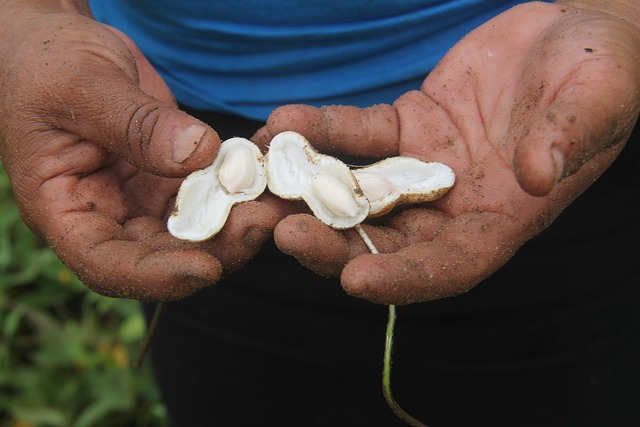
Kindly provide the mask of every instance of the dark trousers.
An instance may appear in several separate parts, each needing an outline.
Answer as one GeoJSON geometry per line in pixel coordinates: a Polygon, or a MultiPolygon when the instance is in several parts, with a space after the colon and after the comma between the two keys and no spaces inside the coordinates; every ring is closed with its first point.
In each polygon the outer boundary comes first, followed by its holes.
{"type": "MultiPolygon", "coordinates": [[[[463,296],[398,308],[392,386],[396,399],[405,410],[432,427],[504,426],[509,427],[623,427],[640,426],[640,208],[639,134],[638,130],[614,165],[547,230],[524,246],[507,265],[485,282],[463,296]]],[[[187,299],[166,305],[153,341],[152,361],[174,427],[211,426],[369,426],[403,426],[383,400],[381,378],[387,308],[346,296],[337,281],[315,276],[269,243],[253,261],[218,284],[187,299]]],[[[200,114],[225,137],[250,136],[261,124],[218,114],[200,114]]]]}

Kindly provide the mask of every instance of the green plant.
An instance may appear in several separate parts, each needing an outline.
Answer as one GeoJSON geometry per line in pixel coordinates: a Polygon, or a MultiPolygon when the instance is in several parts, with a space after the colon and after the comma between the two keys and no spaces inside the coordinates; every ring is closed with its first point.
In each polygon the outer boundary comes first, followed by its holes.
{"type": "Polygon", "coordinates": [[[103,297],[89,290],[60,262],[52,251],[23,224],[12,195],[8,178],[0,166],[0,427],[100,427],[104,426],[167,427],[166,414],[147,362],[138,370],[133,365],[146,329],[140,305],[137,301],[103,297]]]}
{"type": "MultiPolygon", "coordinates": [[[[427,425],[416,419],[408,413],[398,404],[393,395],[391,387],[391,368],[392,362],[393,340],[396,317],[396,306],[392,304],[388,304],[388,317],[385,336],[385,341],[383,361],[383,367],[382,382],[383,394],[388,405],[397,416],[408,424],[415,427],[428,427],[427,425]]],[[[375,254],[379,253],[377,249],[365,231],[360,225],[356,225],[356,229],[371,253],[375,254]]]]}

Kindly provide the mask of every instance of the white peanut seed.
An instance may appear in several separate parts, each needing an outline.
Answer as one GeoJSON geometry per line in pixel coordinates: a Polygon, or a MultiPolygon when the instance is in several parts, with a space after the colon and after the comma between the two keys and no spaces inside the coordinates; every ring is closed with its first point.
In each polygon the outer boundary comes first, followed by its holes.
{"type": "Polygon", "coordinates": [[[396,186],[386,177],[380,173],[372,172],[362,172],[356,174],[356,177],[365,197],[370,201],[378,201],[383,199],[396,191],[396,186]]]}
{"type": "Polygon", "coordinates": [[[232,149],[225,157],[218,173],[218,178],[222,186],[231,194],[242,192],[251,186],[256,174],[254,156],[250,149],[244,146],[237,146],[232,149]]]}
{"type": "Polygon", "coordinates": [[[328,174],[320,173],[312,176],[311,187],[316,195],[330,211],[339,216],[352,218],[356,216],[358,211],[358,206],[348,188],[338,179],[328,174]]]}

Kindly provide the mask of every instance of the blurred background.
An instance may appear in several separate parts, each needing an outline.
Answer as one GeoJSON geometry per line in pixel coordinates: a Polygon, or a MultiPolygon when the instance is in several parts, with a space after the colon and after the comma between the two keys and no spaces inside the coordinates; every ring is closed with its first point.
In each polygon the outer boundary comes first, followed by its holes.
{"type": "Polygon", "coordinates": [[[166,412],[151,374],[148,359],[139,369],[135,365],[145,338],[146,328],[140,305],[137,301],[107,298],[89,291],[57,258],[53,252],[22,223],[4,171],[0,165],[0,427],[116,427],[167,427],[166,412]]]}

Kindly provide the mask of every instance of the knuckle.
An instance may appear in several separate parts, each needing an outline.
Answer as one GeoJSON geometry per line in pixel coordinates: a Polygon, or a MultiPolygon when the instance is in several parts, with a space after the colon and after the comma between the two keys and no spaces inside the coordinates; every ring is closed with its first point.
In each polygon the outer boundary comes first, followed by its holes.
{"type": "Polygon", "coordinates": [[[128,150],[133,161],[142,161],[149,162],[151,154],[150,154],[154,131],[158,125],[161,115],[160,107],[152,104],[135,104],[128,107],[125,111],[125,118],[126,124],[123,128],[125,132],[124,138],[127,142],[128,150]]]}

